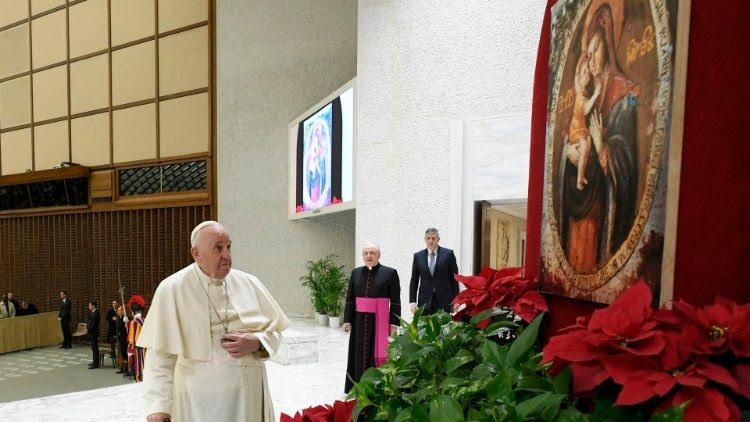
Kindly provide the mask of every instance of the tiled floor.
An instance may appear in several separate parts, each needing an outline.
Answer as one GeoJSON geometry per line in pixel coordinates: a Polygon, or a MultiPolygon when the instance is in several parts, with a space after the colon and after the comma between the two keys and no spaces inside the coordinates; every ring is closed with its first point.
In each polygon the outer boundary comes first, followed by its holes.
{"type": "MultiPolygon", "coordinates": [[[[294,330],[308,330],[317,334],[318,362],[298,365],[283,365],[273,362],[266,362],[271,392],[277,417],[283,412],[291,414],[300,409],[314,405],[333,402],[344,397],[343,393],[348,342],[348,335],[339,329],[316,326],[311,319],[292,319],[294,330]]],[[[10,402],[0,404],[0,414],[13,416],[14,421],[69,421],[73,422],[94,421],[144,421],[146,416],[142,410],[140,384],[127,384],[119,386],[10,402]]],[[[34,371],[45,370],[38,364],[38,355],[48,349],[39,349],[31,351],[16,353],[12,364],[3,363],[2,377],[7,378],[24,371],[28,377],[34,377],[34,371]],[[14,367],[14,371],[6,371],[10,365],[14,367]]],[[[79,365],[81,371],[86,371],[84,363],[90,358],[82,349],[80,352],[51,359],[49,365],[79,365]]]]}

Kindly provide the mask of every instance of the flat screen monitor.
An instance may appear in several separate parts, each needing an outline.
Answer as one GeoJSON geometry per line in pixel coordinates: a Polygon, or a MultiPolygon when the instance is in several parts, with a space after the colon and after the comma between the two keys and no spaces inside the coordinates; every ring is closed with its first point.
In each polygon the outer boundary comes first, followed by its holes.
{"type": "Polygon", "coordinates": [[[354,171],[353,167],[355,123],[355,81],[351,80],[294,120],[289,125],[289,152],[290,156],[289,189],[289,219],[306,218],[354,208],[354,171]]]}

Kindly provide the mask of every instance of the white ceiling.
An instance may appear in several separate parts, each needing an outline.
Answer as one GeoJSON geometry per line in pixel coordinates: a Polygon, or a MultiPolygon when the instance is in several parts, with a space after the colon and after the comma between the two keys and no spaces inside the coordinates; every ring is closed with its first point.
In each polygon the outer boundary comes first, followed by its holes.
{"type": "Polygon", "coordinates": [[[526,220],[527,216],[527,200],[517,200],[515,201],[489,201],[493,209],[521,218],[526,220]]]}

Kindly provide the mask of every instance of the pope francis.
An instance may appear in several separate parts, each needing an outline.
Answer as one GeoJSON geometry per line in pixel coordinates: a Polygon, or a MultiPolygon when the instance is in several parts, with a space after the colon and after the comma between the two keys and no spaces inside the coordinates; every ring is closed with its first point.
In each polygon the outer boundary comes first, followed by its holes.
{"type": "Polygon", "coordinates": [[[282,332],[290,322],[261,282],[254,276],[231,268],[231,240],[229,232],[216,221],[207,221],[196,226],[191,235],[191,253],[195,262],[162,281],[156,291],[138,341],[138,346],[146,348],[144,376],[144,403],[149,422],[174,421],[273,421],[274,415],[263,361],[278,349],[282,332]]]}

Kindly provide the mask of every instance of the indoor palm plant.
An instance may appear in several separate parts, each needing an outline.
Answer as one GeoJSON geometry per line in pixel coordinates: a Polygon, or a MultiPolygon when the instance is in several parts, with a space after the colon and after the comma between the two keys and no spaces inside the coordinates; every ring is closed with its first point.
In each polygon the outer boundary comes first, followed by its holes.
{"type": "Polygon", "coordinates": [[[341,314],[341,300],[346,291],[346,278],[343,271],[343,265],[337,265],[335,261],[336,255],[331,254],[324,258],[308,261],[307,264],[306,273],[300,277],[302,284],[310,289],[312,303],[318,316],[318,321],[320,325],[326,325],[328,322],[328,316],[337,317],[341,314]]]}

